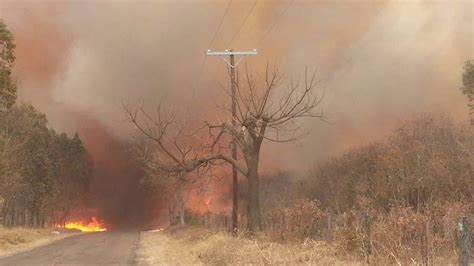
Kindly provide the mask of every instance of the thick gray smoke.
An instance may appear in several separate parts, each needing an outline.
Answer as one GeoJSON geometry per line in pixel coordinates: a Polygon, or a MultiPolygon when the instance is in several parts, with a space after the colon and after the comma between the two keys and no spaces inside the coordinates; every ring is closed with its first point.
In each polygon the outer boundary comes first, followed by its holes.
{"type": "Polygon", "coordinates": [[[283,165],[294,168],[304,167],[317,159],[383,135],[401,119],[428,111],[445,112],[465,119],[463,100],[457,89],[460,85],[460,75],[464,61],[473,57],[473,3],[469,1],[399,1],[371,3],[361,2],[277,1],[257,4],[252,15],[240,32],[232,47],[227,46],[254,1],[238,1],[232,5],[212,46],[208,46],[227,3],[226,1],[211,1],[206,4],[188,1],[157,2],[81,4],[71,5],[61,19],[63,28],[73,39],[64,73],[59,76],[53,93],[55,100],[92,112],[96,117],[119,135],[123,132],[120,100],[127,98],[144,99],[155,103],[165,95],[169,105],[188,106],[194,100],[205,103],[210,113],[215,106],[215,98],[226,98],[215,81],[228,84],[223,62],[216,58],[207,58],[204,70],[200,69],[207,49],[248,49],[259,48],[260,55],[245,60],[247,64],[261,69],[266,61],[278,62],[284,71],[295,76],[301,75],[305,66],[319,69],[319,75],[326,93],[324,108],[332,123],[326,126],[318,121],[305,121],[311,133],[299,148],[281,147],[288,154],[269,152],[280,156],[265,161],[272,165],[283,165]]]}

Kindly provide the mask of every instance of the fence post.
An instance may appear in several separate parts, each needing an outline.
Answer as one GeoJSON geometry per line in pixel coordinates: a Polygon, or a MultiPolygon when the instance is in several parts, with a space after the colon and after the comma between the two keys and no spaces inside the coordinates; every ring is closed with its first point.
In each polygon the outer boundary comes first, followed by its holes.
{"type": "Polygon", "coordinates": [[[423,236],[422,245],[422,265],[429,265],[430,263],[430,223],[428,219],[425,223],[423,236]]]}
{"type": "Polygon", "coordinates": [[[333,233],[332,222],[332,216],[330,212],[328,212],[327,219],[327,228],[326,239],[330,241],[334,239],[333,238],[332,235],[333,237],[332,231],[333,233]]]}
{"type": "Polygon", "coordinates": [[[362,246],[364,254],[367,264],[370,264],[370,257],[372,254],[371,236],[370,223],[370,217],[368,213],[367,212],[363,212],[361,217],[362,233],[362,246]]]}
{"type": "Polygon", "coordinates": [[[471,242],[468,222],[466,217],[461,217],[458,223],[458,234],[459,264],[461,266],[468,266],[469,264],[470,250],[471,246],[471,242]]]}

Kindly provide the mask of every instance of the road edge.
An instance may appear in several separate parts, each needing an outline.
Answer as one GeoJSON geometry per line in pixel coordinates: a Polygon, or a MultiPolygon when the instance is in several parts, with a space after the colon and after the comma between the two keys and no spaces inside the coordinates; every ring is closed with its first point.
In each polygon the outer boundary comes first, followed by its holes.
{"type": "Polygon", "coordinates": [[[37,248],[48,245],[57,241],[71,237],[80,235],[85,233],[80,232],[82,233],[68,233],[64,234],[56,235],[50,238],[39,239],[35,241],[18,245],[18,247],[13,250],[4,251],[0,251],[0,259],[19,254],[25,252],[27,252],[36,248],[37,248]]]}

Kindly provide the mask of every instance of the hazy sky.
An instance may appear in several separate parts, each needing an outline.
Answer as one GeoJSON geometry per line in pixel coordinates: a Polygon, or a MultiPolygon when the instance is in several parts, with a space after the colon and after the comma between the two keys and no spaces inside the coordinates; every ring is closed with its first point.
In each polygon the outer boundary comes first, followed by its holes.
{"type": "Polygon", "coordinates": [[[301,121],[311,134],[297,145],[268,145],[264,147],[264,169],[279,170],[281,165],[289,169],[305,169],[315,162],[341,152],[349,147],[374,140],[383,136],[403,119],[425,112],[447,113],[459,120],[467,119],[465,101],[458,91],[463,63],[473,57],[473,25],[474,9],[472,1],[269,1],[258,0],[253,9],[254,0],[233,1],[213,43],[211,42],[228,3],[224,0],[202,1],[18,1],[0,0],[0,15],[15,35],[18,46],[16,72],[21,98],[32,102],[48,115],[52,127],[60,130],[86,132],[90,124],[104,128],[108,135],[119,139],[129,137],[129,132],[121,107],[121,100],[128,99],[152,104],[166,99],[167,105],[188,110],[199,120],[211,119],[216,116],[215,102],[228,100],[218,84],[228,84],[224,63],[218,58],[205,58],[206,49],[220,50],[231,48],[238,50],[258,49],[260,55],[243,60],[241,71],[246,63],[250,69],[261,71],[266,62],[278,63],[284,72],[296,78],[302,74],[305,67],[317,70],[327,96],[322,107],[332,123],[326,124],[316,120],[301,121]],[[252,8],[252,12],[239,32],[243,20],[252,8]]]}

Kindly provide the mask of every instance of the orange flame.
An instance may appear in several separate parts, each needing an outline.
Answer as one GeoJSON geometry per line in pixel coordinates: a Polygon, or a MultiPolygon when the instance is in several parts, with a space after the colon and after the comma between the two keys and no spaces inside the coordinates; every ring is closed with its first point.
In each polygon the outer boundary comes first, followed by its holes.
{"type": "Polygon", "coordinates": [[[96,217],[92,217],[90,222],[87,224],[82,223],[84,222],[68,222],[63,225],[56,225],[56,227],[71,229],[75,229],[79,230],[83,232],[100,232],[107,231],[107,228],[104,226],[102,221],[99,222],[96,217]]]}

